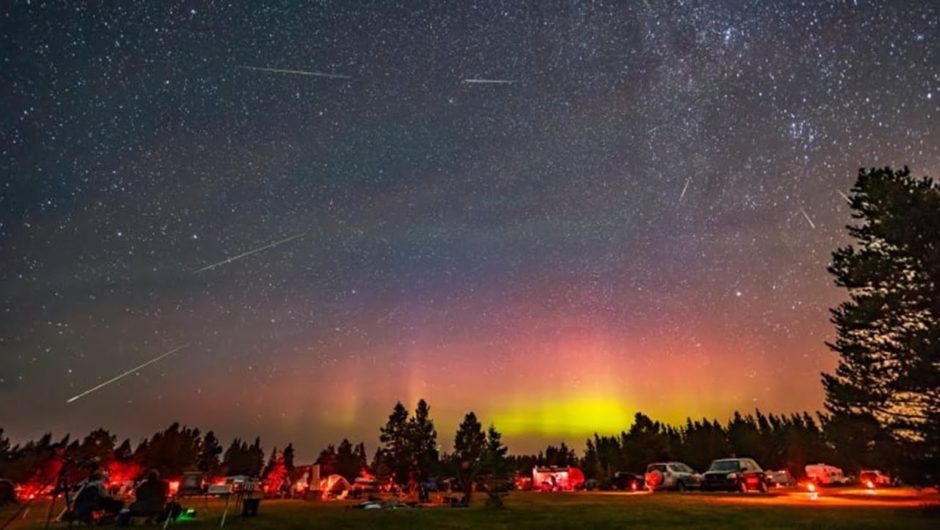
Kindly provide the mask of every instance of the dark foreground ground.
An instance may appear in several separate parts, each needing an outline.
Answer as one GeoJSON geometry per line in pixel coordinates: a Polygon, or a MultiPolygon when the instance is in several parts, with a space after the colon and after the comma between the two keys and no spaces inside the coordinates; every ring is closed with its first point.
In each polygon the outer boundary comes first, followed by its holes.
{"type": "MultiPolygon", "coordinates": [[[[503,510],[490,510],[481,505],[463,509],[429,508],[366,511],[352,508],[353,502],[263,500],[258,517],[246,518],[230,513],[224,528],[265,530],[296,529],[460,529],[479,528],[517,530],[530,528],[544,530],[568,528],[655,529],[673,528],[744,529],[868,529],[940,529],[940,511],[937,494],[926,495],[910,490],[877,491],[874,495],[863,491],[846,490],[836,493],[825,492],[817,499],[811,499],[808,493],[796,492],[759,495],[684,493],[631,494],[627,493],[587,493],[551,494],[524,492],[512,493],[503,510]]],[[[194,499],[183,504],[197,509],[196,519],[178,522],[175,527],[180,530],[219,528],[223,505],[217,500],[194,499]]],[[[42,528],[48,504],[35,504],[25,517],[15,521],[8,530],[42,528]]],[[[0,509],[1,527],[13,512],[10,508],[0,509]]],[[[65,528],[65,524],[57,523],[52,528],[65,528]]],[[[482,495],[474,500],[482,502],[482,495]]]]}

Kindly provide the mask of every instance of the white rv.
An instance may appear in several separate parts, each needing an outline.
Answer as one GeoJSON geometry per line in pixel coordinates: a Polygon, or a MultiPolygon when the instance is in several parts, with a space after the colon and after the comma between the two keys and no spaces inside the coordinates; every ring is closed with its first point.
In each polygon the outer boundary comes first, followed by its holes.
{"type": "Polygon", "coordinates": [[[849,479],[844,475],[843,470],[837,467],[821,463],[818,464],[805,466],[805,471],[807,479],[819,485],[843,485],[849,483],[849,479]]]}

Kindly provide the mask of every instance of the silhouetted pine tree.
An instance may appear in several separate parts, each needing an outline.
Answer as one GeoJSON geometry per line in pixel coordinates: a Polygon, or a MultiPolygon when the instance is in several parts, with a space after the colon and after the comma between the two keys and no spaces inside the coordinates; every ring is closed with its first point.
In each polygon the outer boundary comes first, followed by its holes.
{"type": "Polygon", "coordinates": [[[940,479],[940,330],[940,188],[930,178],[914,179],[906,167],[899,172],[887,167],[883,169],[860,170],[849,201],[857,223],[846,228],[854,243],[834,251],[830,271],[837,285],[848,290],[849,299],[832,310],[832,322],[836,325],[837,339],[829,345],[840,357],[834,374],[823,374],[827,409],[845,417],[874,416],[884,429],[905,445],[905,452],[912,460],[905,470],[909,479],[936,484],[940,479]]]}
{"type": "Polygon", "coordinates": [[[397,483],[402,484],[407,482],[410,469],[412,468],[413,455],[409,429],[408,410],[398,401],[389,417],[386,425],[380,429],[380,435],[381,451],[379,457],[382,461],[383,466],[389,468],[397,483]]]}
{"type": "Polygon", "coordinates": [[[483,431],[480,423],[473,412],[469,412],[465,416],[455,435],[453,459],[457,466],[457,470],[467,503],[470,500],[476,475],[479,471],[480,461],[486,448],[486,436],[483,431]]]}
{"type": "Polygon", "coordinates": [[[414,415],[408,422],[408,438],[412,460],[409,472],[419,483],[437,470],[439,456],[437,445],[437,433],[433,422],[430,418],[430,407],[425,400],[421,399],[418,403],[414,415]]]}

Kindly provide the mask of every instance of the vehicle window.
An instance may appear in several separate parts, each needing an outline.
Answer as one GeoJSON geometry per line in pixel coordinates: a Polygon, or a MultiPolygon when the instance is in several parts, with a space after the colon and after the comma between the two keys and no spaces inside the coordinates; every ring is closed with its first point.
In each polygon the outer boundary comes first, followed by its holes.
{"type": "Polygon", "coordinates": [[[720,460],[712,463],[712,464],[709,470],[712,471],[738,471],[740,468],[738,461],[732,460],[720,460]]]}

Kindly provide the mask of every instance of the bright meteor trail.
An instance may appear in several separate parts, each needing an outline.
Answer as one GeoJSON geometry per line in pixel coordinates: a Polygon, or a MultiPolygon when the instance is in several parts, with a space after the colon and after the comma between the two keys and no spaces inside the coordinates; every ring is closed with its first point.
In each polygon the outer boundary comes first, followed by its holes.
{"type": "Polygon", "coordinates": [[[280,245],[301,237],[306,234],[301,233],[269,244],[243,253],[209,265],[194,271],[194,275],[237,260],[280,245]]]}
{"type": "Polygon", "coordinates": [[[335,79],[352,79],[351,76],[340,74],[335,74],[313,71],[308,71],[288,69],[282,69],[265,67],[243,66],[239,67],[248,70],[277,73],[315,77],[319,77],[335,79]]]}
{"type": "Polygon", "coordinates": [[[148,361],[142,364],[124,372],[92,388],[72,397],[66,401],[67,405],[91,393],[100,389],[125,377],[176,352],[188,346],[188,344],[183,344],[148,361]]]}
{"type": "Polygon", "coordinates": [[[470,84],[513,84],[517,81],[506,79],[488,79],[471,78],[467,79],[463,79],[463,83],[470,84]]]}
{"type": "Polygon", "coordinates": [[[681,203],[687,191],[692,180],[692,179],[691,175],[687,180],[680,194],[678,201],[679,202],[681,203]]]}
{"type": "Polygon", "coordinates": [[[811,227],[811,228],[815,229],[816,227],[815,223],[812,220],[805,210],[805,209],[801,208],[800,210],[803,216],[811,227]]]}

